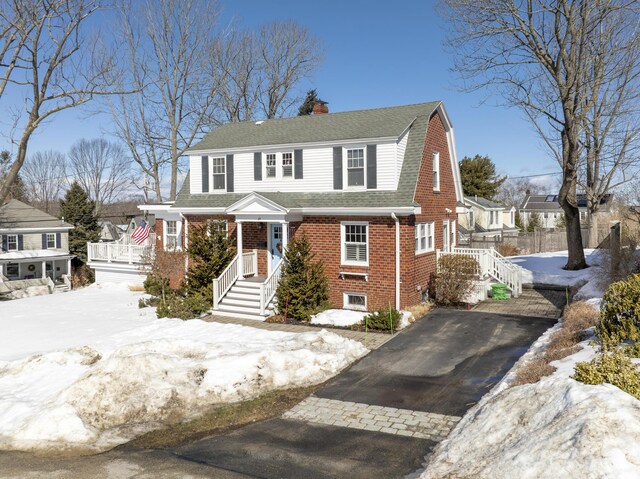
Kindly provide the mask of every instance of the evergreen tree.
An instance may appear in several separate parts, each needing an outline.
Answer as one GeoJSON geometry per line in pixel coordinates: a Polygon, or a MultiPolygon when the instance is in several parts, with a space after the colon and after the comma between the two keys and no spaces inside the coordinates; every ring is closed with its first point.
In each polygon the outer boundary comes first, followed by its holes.
{"type": "Polygon", "coordinates": [[[515,227],[522,231],[524,230],[524,226],[521,215],[520,214],[518,210],[516,210],[515,215],[514,221],[515,227]]]}
{"type": "Polygon", "coordinates": [[[286,314],[287,318],[300,321],[309,321],[311,316],[326,304],[328,300],[328,280],[324,272],[324,266],[322,261],[314,261],[314,255],[311,251],[311,246],[304,232],[290,241],[286,249],[282,275],[276,292],[277,304],[277,310],[279,314],[286,314]]]}
{"type": "Polygon", "coordinates": [[[73,225],[75,228],[69,231],[69,251],[74,254],[83,262],[87,262],[87,242],[94,242],[98,241],[100,234],[100,230],[95,212],[95,202],[91,200],[86,192],[78,182],[74,182],[66,194],[64,198],[60,200],[60,214],[64,221],[73,225]]]}
{"type": "Polygon", "coordinates": [[[527,232],[533,232],[537,229],[541,228],[542,224],[541,218],[539,213],[535,212],[532,212],[528,221],[526,229],[527,232]]]}
{"type": "Polygon", "coordinates": [[[189,268],[185,280],[185,286],[188,294],[204,293],[210,296],[212,292],[212,281],[220,275],[233,259],[236,253],[226,232],[223,228],[219,228],[219,223],[211,222],[204,225],[190,227],[189,244],[187,251],[189,258],[189,268]]]}
{"type": "Polygon", "coordinates": [[[564,214],[565,213],[560,213],[560,216],[557,217],[555,225],[556,228],[560,228],[562,229],[566,228],[566,218],[564,214]]]}
{"type": "Polygon", "coordinates": [[[313,107],[316,102],[321,101],[318,97],[316,89],[310,89],[307,93],[302,105],[299,108],[298,116],[311,115],[313,111],[313,107]]]}
{"type": "Polygon", "coordinates": [[[488,156],[475,155],[474,158],[464,157],[460,162],[460,168],[461,180],[464,194],[468,196],[477,196],[491,200],[496,196],[501,185],[506,179],[506,177],[499,177],[496,173],[496,169],[494,164],[488,156]]]}

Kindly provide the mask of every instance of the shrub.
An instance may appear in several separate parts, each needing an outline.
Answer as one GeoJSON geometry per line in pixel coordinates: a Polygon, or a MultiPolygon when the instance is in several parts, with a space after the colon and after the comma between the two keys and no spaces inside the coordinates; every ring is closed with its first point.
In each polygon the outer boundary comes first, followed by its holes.
{"type": "Polygon", "coordinates": [[[236,254],[235,248],[231,246],[231,240],[223,229],[219,228],[217,223],[213,222],[198,226],[192,226],[190,230],[188,252],[190,261],[184,284],[186,290],[189,294],[202,293],[206,291],[208,295],[212,297],[213,279],[218,277],[230,263],[236,254]]]}
{"type": "Polygon", "coordinates": [[[286,249],[282,274],[276,292],[276,300],[277,312],[282,315],[286,315],[286,320],[291,319],[299,321],[309,321],[311,316],[324,308],[328,300],[328,280],[324,271],[324,264],[320,261],[314,261],[314,255],[311,251],[311,246],[304,232],[290,241],[286,249]]]}
{"type": "Polygon", "coordinates": [[[196,293],[186,296],[175,293],[171,293],[165,301],[159,301],[157,308],[157,315],[159,318],[166,317],[177,318],[185,320],[199,317],[203,313],[207,311],[211,308],[211,303],[203,293],[196,293]]]}
{"type": "Polygon", "coordinates": [[[435,280],[436,286],[436,301],[440,304],[446,305],[457,304],[463,302],[465,297],[470,294],[473,288],[479,266],[477,261],[473,258],[469,256],[459,255],[447,255],[440,257],[438,263],[438,273],[435,280]]]}
{"type": "Polygon", "coordinates": [[[604,343],[618,343],[625,340],[640,340],[639,320],[640,316],[640,275],[635,274],[628,277],[626,281],[620,281],[611,284],[606,291],[602,301],[599,321],[596,326],[595,331],[596,336],[604,343]]]}
{"type": "Polygon", "coordinates": [[[501,243],[498,247],[497,249],[498,253],[505,257],[510,256],[515,256],[519,254],[520,252],[518,248],[514,245],[510,243],[501,243]]]}
{"type": "Polygon", "coordinates": [[[516,376],[514,380],[511,384],[511,386],[516,386],[538,382],[541,378],[552,374],[555,370],[555,368],[549,365],[548,361],[544,358],[535,358],[527,362],[518,368],[516,372],[516,376]]]}
{"type": "Polygon", "coordinates": [[[162,298],[169,292],[169,277],[160,275],[156,273],[149,273],[143,284],[145,292],[155,297],[162,298]]]}
{"type": "Polygon", "coordinates": [[[367,329],[375,330],[388,331],[392,333],[398,329],[398,326],[402,316],[400,312],[394,308],[390,307],[382,308],[369,314],[364,317],[363,322],[367,329]]]}
{"type": "Polygon", "coordinates": [[[70,282],[73,289],[80,287],[84,287],[94,282],[94,274],[92,269],[85,264],[78,265],[79,266],[72,268],[72,273],[70,277],[70,282]]]}
{"type": "Polygon", "coordinates": [[[599,315],[598,309],[591,304],[585,301],[578,301],[568,305],[564,311],[562,320],[564,324],[563,328],[567,328],[574,332],[580,332],[596,325],[598,321],[599,315]]]}
{"type": "Polygon", "coordinates": [[[631,358],[640,358],[640,342],[636,342],[631,345],[625,346],[622,349],[623,353],[627,356],[631,358]]]}
{"type": "Polygon", "coordinates": [[[573,378],[581,382],[594,385],[598,384],[607,383],[611,384],[619,388],[637,398],[640,399],[640,372],[637,367],[618,347],[609,352],[604,352],[598,355],[590,362],[581,362],[576,364],[573,378]]]}

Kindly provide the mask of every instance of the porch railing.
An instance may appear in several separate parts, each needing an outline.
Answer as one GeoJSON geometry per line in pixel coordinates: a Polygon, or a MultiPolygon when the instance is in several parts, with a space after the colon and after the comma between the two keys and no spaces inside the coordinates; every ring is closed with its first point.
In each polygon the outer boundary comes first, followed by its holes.
{"type": "MultiPolygon", "coordinates": [[[[218,310],[219,302],[231,288],[239,278],[239,255],[236,255],[231,262],[225,269],[218,278],[213,279],[213,308],[218,310]]],[[[251,276],[257,274],[257,250],[249,253],[243,253],[243,276],[251,276]]]]}
{"type": "Polygon", "coordinates": [[[260,285],[260,314],[265,315],[267,307],[275,295],[279,280],[280,280],[282,268],[285,260],[281,260],[266,280],[260,285]]]}
{"type": "Polygon", "coordinates": [[[134,264],[146,264],[151,260],[154,252],[156,236],[153,232],[145,241],[142,245],[138,245],[132,240],[130,235],[123,235],[119,240],[112,242],[87,243],[87,253],[89,261],[99,261],[114,262],[134,264]]]}
{"type": "Polygon", "coordinates": [[[489,276],[502,283],[506,284],[512,292],[514,297],[518,297],[522,292],[522,269],[513,263],[493,249],[454,248],[452,252],[447,252],[437,251],[437,262],[441,256],[452,255],[462,255],[472,257],[478,263],[479,267],[478,275],[482,277],[489,276]]]}

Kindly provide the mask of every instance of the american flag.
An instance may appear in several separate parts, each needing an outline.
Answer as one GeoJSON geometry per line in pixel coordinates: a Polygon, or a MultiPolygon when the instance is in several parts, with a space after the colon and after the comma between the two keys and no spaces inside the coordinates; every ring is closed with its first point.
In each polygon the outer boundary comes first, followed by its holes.
{"type": "Polygon", "coordinates": [[[151,231],[149,224],[142,220],[140,224],[132,233],[131,237],[137,245],[142,245],[149,236],[151,231]]]}

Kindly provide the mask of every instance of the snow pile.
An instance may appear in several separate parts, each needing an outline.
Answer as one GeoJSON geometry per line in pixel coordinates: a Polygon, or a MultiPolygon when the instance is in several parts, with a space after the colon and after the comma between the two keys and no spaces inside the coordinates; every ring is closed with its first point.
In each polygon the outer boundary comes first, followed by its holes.
{"type": "MultiPolygon", "coordinates": [[[[33,341],[44,353],[31,355],[33,346],[26,346],[30,341],[12,330],[13,321],[3,313],[0,319],[6,333],[0,339],[0,351],[12,360],[0,362],[0,449],[24,450],[69,449],[98,451],[107,450],[163,423],[196,416],[213,404],[250,399],[272,389],[304,386],[323,382],[368,352],[362,345],[324,330],[302,334],[266,331],[237,325],[208,323],[199,320],[153,319],[140,320],[140,314],[148,315],[147,310],[138,310],[136,298],[141,295],[117,288],[109,288],[103,299],[89,289],[70,294],[25,299],[20,302],[30,314],[22,319],[31,325],[18,325],[17,331],[33,330],[33,341]],[[63,350],[51,350],[43,336],[54,332],[62,317],[77,327],[63,350]],[[54,309],[43,298],[55,302],[66,295],[74,310],[89,297],[93,300],[81,316],[66,317],[68,313],[54,309]],[[114,303],[114,308],[127,317],[113,317],[113,328],[99,322],[110,302],[118,299],[130,308],[114,303]],[[29,355],[22,355],[14,341],[22,345],[29,355]],[[99,331],[101,338],[89,327],[92,322],[99,331]]],[[[58,346],[66,341],[54,333],[50,344],[58,346]]]]}
{"type": "MultiPolygon", "coordinates": [[[[346,327],[361,323],[368,312],[357,311],[341,309],[330,309],[321,312],[311,317],[310,324],[320,325],[324,325],[340,327],[346,327]]],[[[408,326],[413,315],[407,311],[401,311],[402,315],[398,325],[398,330],[402,329],[408,326]]]]}
{"type": "Polygon", "coordinates": [[[341,309],[329,309],[312,316],[310,323],[317,325],[325,325],[342,327],[346,327],[361,323],[368,312],[357,311],[341,309]]]}
{"type": "MultiPolygon", "coordinates": [[[[522,277],[523,283],[527,284],[540,284],[564,286],[570,287],[589,280],[592,275],[593,268],[574,271],[566,271],[561,268],[567,263],[567,251],[543,253],[522,256],[517,256],[509,258],[514,264],[520,266],[524,269],[522,277]]],[[[593,267],[601,264],[603,259],[602,252],[594,249],[585,249],[585,256],[588,264],[593,267]]]]}
{"type": "Polygon", "coordinates": [[[637,438],[640,434],[640,401],[611,385],[588,386],[567,378],[550,377],[537,383],[505,390],[466,415],[432,458],[427,471],[420,477],[427,479],[447,477],[474,478],[515,478],[602,477],[640,477],[640,450],[637,446],[637,438]]]}

